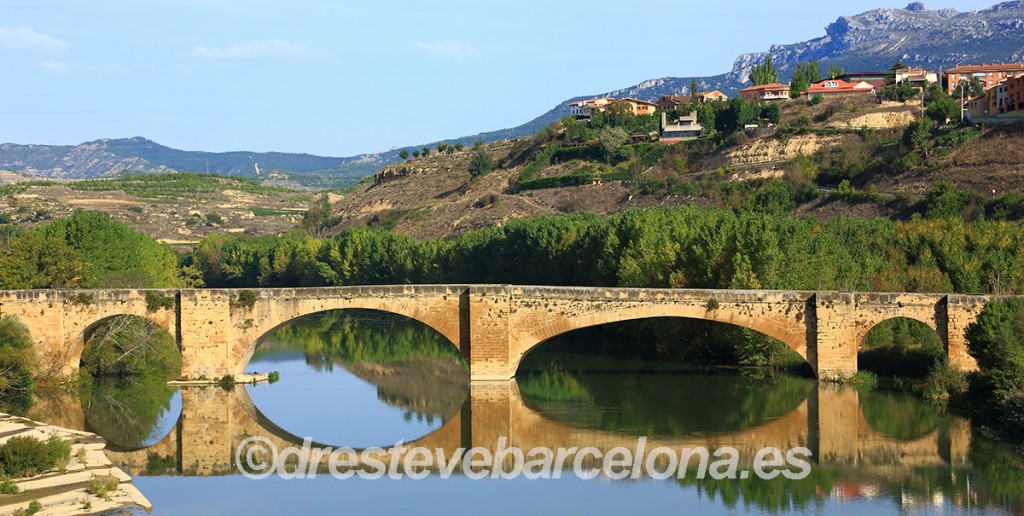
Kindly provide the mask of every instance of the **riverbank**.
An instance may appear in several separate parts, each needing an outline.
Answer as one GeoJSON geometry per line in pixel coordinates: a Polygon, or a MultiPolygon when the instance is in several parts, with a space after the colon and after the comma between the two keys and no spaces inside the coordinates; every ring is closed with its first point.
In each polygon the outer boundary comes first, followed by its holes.
{"type": "Polygon", "coordinates": [[[0,445],[17,436],[25,436],[45,440],[54,435],[71,444],[70,459],[64,469],[51,471],[32,477],[11,480],[18,488],[17,494],[0,494],[0,514],[12,514],[20,509],[28,510],[32,503],[37,509],[36,514],[55,515],[95,514],[138,507],[150,512],[152,505],[140,491],[131,484],[132,478],[119,468],[114,467],[104,452],[107,443],[99,436],[91,433],[59,427],[7,414],[0,413],[0,445]]]}

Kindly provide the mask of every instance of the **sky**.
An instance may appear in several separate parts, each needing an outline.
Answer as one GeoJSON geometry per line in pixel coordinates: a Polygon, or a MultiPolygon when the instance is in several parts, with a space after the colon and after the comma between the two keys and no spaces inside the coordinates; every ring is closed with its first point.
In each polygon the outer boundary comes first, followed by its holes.
{"type": "MultiPolygon", "coordinates": [[[[651,0],[642,3],[596,0],[443,1],[241,0],[0,0],[0,142],[71,145],[103,138],[146,137],[173,148],[201,151],[275,151],[349,157],[521,125],[570,97],[602,93],[653,78],[715,75],[729,71],[737,55],[822,36],[824,27],[839,17],[879,7],[902,8],[908,1],[850,0],[835,2],[718,0],[714,2],[651,0]]],[[[984,9],[997,0],[929,1],[929,8],[984,9]]]]}

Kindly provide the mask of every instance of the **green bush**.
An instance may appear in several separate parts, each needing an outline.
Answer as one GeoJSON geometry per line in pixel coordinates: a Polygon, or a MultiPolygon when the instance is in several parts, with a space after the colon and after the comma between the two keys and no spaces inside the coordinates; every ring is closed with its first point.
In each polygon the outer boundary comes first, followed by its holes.
{"type": "Polygon", "coordinates": [[[226,375],[219,379],[217,383],[219,387],[226,391],[232,391],[235,386],[235,378],[231,375],[226,375]]]}
{"type": "Polygon", "coordinates": [[[813,106],[821,104],[824,100],[824,97],[820,94],[816,94],[811,96],[809,100],[809,104],[813,106]]]}
{"type": "Polygon", "coordinates": [[[925,200],[925,216],[928,218],[950,218],[958,216],[966,204],[967,199],[962,193],[957,190],[953,184],[947,181],[937,181],[929,192],[925,200]]]}
{"type": "Polygon", "coordinates": [[[471,159],[468,169],[469,173],[474,177],[485,175],[493,169],[493,161],[491,155],[487,152],[485,148],[481,147],[475,150],[471,159]]]}
{"type": "Polygon", "coordinates": [[[950,397],[963,394],[967,391],[968,385],[967,378],[963,372],[948,363],[948,359],[935,362],[920,387],[921,396],[928,400],[946,402],[950,397]]]}
{"type": "Polygon", "coordinates": [[[258,292],[251,290],[242,290],[229,304],[234,307],[243,308],[247,310],[251,310],[260,296],[258,292]]]}
{"type": "Polygon", "coordinates": [[[7,442],[0,446],[0,476],[15,478],[23,478],[35,476],[44,472],[65,467],[69,461],[71,446],[56,435],[52,435],[44,441],[28,436],[13,436],[7,442]]]}
{"type": "Polygon", "coordinates": [[[86,488],[94,495],[104,499],[109,499],[109,493],[118,489],[120,483],[117,477],[109,475],[94,475],[89,481],[86,488]]]}
{"type": "Polygon", "coordinates": [[[1001,399],[1009,399],[1024,390],[1024,299],[1012,298],[990,301],[974,323],[967,327],[968,350],[977,361],[982,373],[990,379],[996,396],[1001,399]]]}
{"type": "Polygon", "coordinates": [[[171,296],[162,296],[158,293],[150,290],[146,295],[147,311],[152,312],[158,311],[164,309],[172,309],[175,305],[175,297],[171,296]]]}
{"type": "Polygon", "coordinates": [[[36,366],[36,359],[29,330],[16,316],[8,315],[0,318],[0,410],[17,413],[24,413],[30,407],[35,385],[33,370],[36,366]]]}
{"type": "Polygon", "coordinates": [[[20,491],[20,489],[15,482],[7,478],[2,478],[4,479],[0,479],[0,494],[8,495],[11,494],[18,494],[20,491]]]}

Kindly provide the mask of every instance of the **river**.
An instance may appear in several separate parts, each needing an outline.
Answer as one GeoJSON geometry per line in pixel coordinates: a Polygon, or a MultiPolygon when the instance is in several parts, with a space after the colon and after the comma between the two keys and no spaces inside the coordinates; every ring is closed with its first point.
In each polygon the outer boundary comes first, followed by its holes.
{"type": "MultiPolygon", "coordinates": [[[[697,513],[701,514],[803,512],[855,514],[980,512],[998,514],[1024,512],[1024,461],[1006,445],[985,436],[966,419],[906,395],[876,391],[869,392],[792,377],[760,378],[730,372],[667,368],[639,368],[562,356],[509,382],[470,383],[459,353],[439,335],[415,321],[366,312],[333,312],[296,320],[267,337],[253,356],[248,371],[279,371],[281,379],[273,384],[177,389],[158,382],[97,382],[78,398],[38,396],[29,416],[49,423],[96,432],[107,439],[110,459],[135,477],[134,483],[154,505],[154,514],[411,513],[439,514],[610,513],[697,513]],[[310,439],[313,445],[362,449],[403,444],[444,450],[447,455],[478,446],[495,453],[500,441],[523,450],[593,447],[600,456],[620,447],[634,452],[641,437],[647,448],[737,450],[741,469],[748,472],[758,451],[771,446],[782,451],[807,448],[809,468],[804,478],[696,478],[697,469],[658,480],[658,468],[615,481],[603,472],[587,480],[568,471],[559,478],[474,478],[458,470],[449,477],[437,468],[426,468],[426,478],[335,479],[325,467],[312,468],[316,478],[247,478],[235,454],[239,442],[258,436],[280,449],[310,439]]],[[[583,465],[601,462],[592,455],[583,465]]]]}

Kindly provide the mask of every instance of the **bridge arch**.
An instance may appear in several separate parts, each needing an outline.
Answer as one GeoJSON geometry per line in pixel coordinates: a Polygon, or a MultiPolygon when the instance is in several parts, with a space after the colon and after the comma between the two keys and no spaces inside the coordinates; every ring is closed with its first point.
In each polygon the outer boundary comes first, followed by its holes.
{"type": "Polygon", "coordinates": [[[527,353],[555,337],[575,330],[612,323],[655,318],[683,318],[718,322],[749,329],[777,339],[796,352],[806,361],[808,337],[806,329],[803,333],[794,330],[792,325],[766,317],[757,317],[751,313],[725,306],[697,306],[690,304],[660,304],[625,308],[621,306],[611,310],[586,312],[537,325],[529,330],[512,345],[513,371],[517,370],[522,359],[527,353]]]}
{"type": "MultiPolygon", "coordinates": [[[[271,312],[267,317],[246,319],[243,324],[247,326],[234,348],[233,357],[233,370],[235,374],[242,374],[252,357],[257,346],[276,331],[286,325],[304,317],[340,310],[367,310],[401,316],[418,322],[440,334],[457,349],[462,351],[458,307],[459,297],[455,295],[455,314],[445,313],[444,307],[438,307],[427,304],[395,303],[394,300],[383,297],[325,299],[315,303],[285,303],[291,309],[283,310],[266,310],[267,306],[262,309],[271,312]]],[[[269,305],[281,304],[278,299],[262,299],[253,310],[257,312],[261,309],[260,304],[269,305]]]]}
{"type": "Polygon", "coordinates": [[[943,336],[944,325],[940,326],[937,315],[926,316],[913,312],[906,313],[908,314],[886,315],[880,316],[867,319],[857,327],[855,338],[858,350],[862,348],[869,333],[877,328],[882,324],[900,320],[907,320],[919,323],[931,329],[939,339],[943,341],[943,346],[949,346],[944,335],[943,336]]]}
{"type": "MultiPolygon", "coordinates": [[[[76,371],[80,368],[82,359],[87,345],[100,327],[120,317],[130,317],[142,320],[152,328],[161,328],[174,338],[175,328],[171,322],[165,318],[154,318],[131,312],[120,312],[105,315],[81,326],[81,330],[73,327],[72,332],[73,337],[68,348],[66,360],[64,360],[65,368],[72,370],[68,372],[76,371]]],[[[179,354],[181,353],[180,342],[174,339],[177,345],[179,354]]]]}

